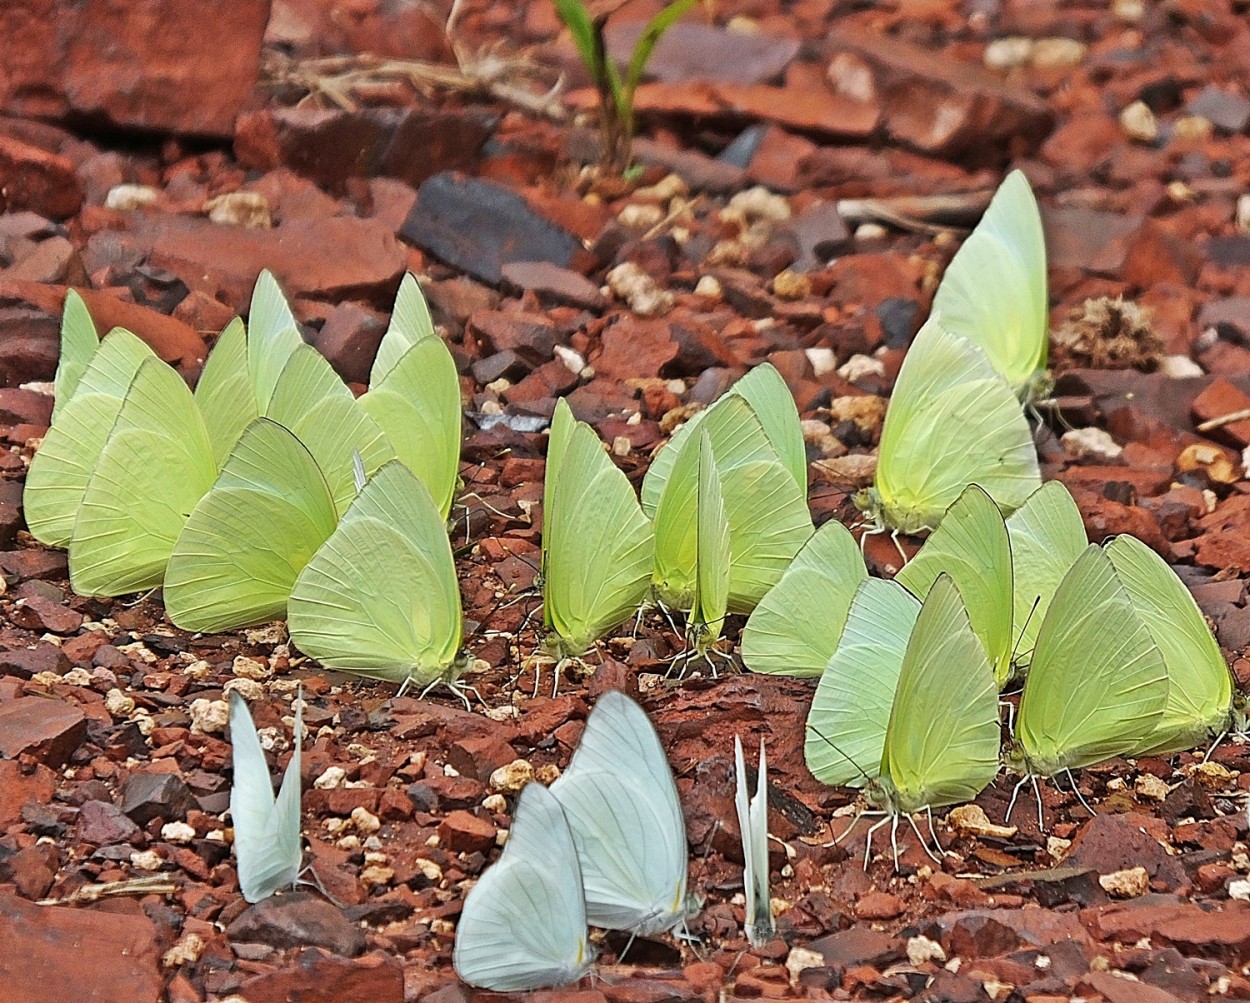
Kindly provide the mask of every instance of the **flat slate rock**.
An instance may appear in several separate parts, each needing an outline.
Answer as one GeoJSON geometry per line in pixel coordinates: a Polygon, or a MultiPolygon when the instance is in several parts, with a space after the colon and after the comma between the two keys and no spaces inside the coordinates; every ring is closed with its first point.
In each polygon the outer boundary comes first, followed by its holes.
{"type": "Polygon", "coordinates": [[[155,1003],[163,997],[163,980],[159,969],[160,947],[155,927],[144,915],[102,910],[39,906],[5,894],[0,899],[0,986],[0,998],[7,1003],[43,1003],[62,1000],[155,1003]]]}
{"type": "Polygon", "coordinates": [[[416,203],[400,231],[400,238],[427,251],[447,264],[492,285],[500,284],[504,264],[523,261],[543,261],[567,269],[582,246],[579,238],[535,212],[521,196],[497,184],[444,172],[428,179],[420,186],[416,203]]]}

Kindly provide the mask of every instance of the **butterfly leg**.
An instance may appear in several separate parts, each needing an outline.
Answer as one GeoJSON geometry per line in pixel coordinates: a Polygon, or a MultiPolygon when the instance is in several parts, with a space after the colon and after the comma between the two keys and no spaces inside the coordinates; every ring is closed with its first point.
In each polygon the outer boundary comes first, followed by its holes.
{"type": "Polygon", "coordinates": [[[1005,707],[1007,712],[1007,729],[1009,735],[1014,736],[1014,721],[1015,707],[1013,702],[999,699],[999,708],[1005,707]]]}
{"type": "Polygon", "coordinates": [[[945,856],[947,853],[936,835],[931,807],[926,805],[925,810],[932,840],[934,845],[942,856],[945,856]]]}
{"type": "Polygon", "coordinates": [[[1097,814],[1087,802],[1079,790],[1074,777],[1070,769],[1065,771],[1072,786],[1072,790],[1081,805],[1088,811],[1091,816],[1095,816],[1097,814]]]}
{"type": "MultiPolygon", "coordinates": [[[[917,838],[921,847],[929,857],[932,860],[936,863],[940,863],[940,859],[931,851],[925,839],[917,826],[914,818],[908,814],[907,819],[917,838]]],[[[929,822],[931,834],[933,833],[931,813],[929,817],[929,822]]],[[[933,842],[937,844],[936,836],[933,835],[933,842]]],[[[939,851],[945,853],[939,845],[938,847],[939,851]]],[[[897,869],[897,858],[896,860],[896,871],[897,869]]]]}
{"type": "Polygon", "coordinates": [[[890,534],[891,539],[904,565],[906,564],[908,559],[906,553],[902,547],[899,538],[900,534],[899,530],[895,529],[890,534]]]}
{"type": "Polygon", "coordinates": [[[1207,749],[1202,758],[1202,762],[1207,762],[1216,749],[1230,733],[1228,729],[1225,729],[1217,736],[1211,746],[1207,749]]]}
{"type": "Polygon", "coordinates": [[[1004,824],[1009,824],[1010,818],[1015,806],[1021,788],[1032,779],[1032,774],[1024,776],[1014,787],[1013,791],[1004,820],[1004,824]]]}
{"type": "Polygon", "coordinates": [[[1044,831],[1044,822],[1042,797],[1040,791],[1040,786],[1037,776],[1033,774],[1032,779],[1032,783],[1038,810],[1038,821],[1039,831],[1044,831]]]}
{"type": "MultiPolygon", "coordinates": [[[[869,828],[866,838],[866,845],[863,863],[863,869],[867,871],[871,856],[871,851],[872,837],[876,831],[891,821],[892,816],[886,815],[882,819],[869,828]]],[[[896,870],[897,868],[897,852],[896,854],[896,870]]]]}

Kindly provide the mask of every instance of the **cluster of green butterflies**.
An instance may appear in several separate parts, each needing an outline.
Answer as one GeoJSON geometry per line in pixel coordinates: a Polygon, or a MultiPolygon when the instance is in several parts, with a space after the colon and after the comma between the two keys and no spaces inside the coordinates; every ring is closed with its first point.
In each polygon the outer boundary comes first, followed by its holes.
{"type": "Polygon", "coordinates": [[[274,278],[267,271],[257,279],[247,328],[237,319],[221,332],[193,395],[182,378],[133,333],[117,328],[100,339],[79,296],[67,294],[52,424],[28,471],[23,507],[31,534],[48,545],[68,547],[72,586],[83,595],[117,595],[161,586],[170,621],[188,630],[214,632],[288,616],[295,644],[325,665],[402,681],[437,682],[461,656],[461,607],[445,523],[458,483],[462,407],[454,359],[437,334],[414,277],[404,278],[364,396],[357,399],[320,354],[304,340],[274,278]]]}
{"type": "Polygon", "coordinates": [[[974,798],[997,775],[1001,762],[1026,778],[1052,776],[1121,755],[1164,754],[1195,746],[1228,729],[1233,713],[1233,685],[1226,663],[1190,592],[1165,561],[1134,537],[1120,535],[1101,546],[1087,544],[1080,512],[1061,482],[1041,486],[1009,519],[978,484],[967,487],[916,556],[890,581],[870,577],[852,535],[839,522],[823,525],[750,619],[742,637],[743,660],[755,671],[820,677],[807,721],[806,760],[814,776],[830,785],[865,787],[869,802],[893,818],[974,798]],[[1011,741],[1000,761],[999,692],[1011,683],[1023,684],[1011,741]]]}
{"type": "Polygon", "coordinates": [[[638,494],[604,449],[594,428],[575,420],[566,403],[558,402],[552,425],[545,478],[542,568],[547,649],[556,657],[577,657],[650,600],[687,614],[688,634],[696,652],[711,651],[728,613],[750,613],[781,576],[814,531],[806,499],[806,458],[798,413],[788,388],[771,364],[754,368],[713,405],[693,416],[656,455],[638,494]]]}
{"type": "Polygon", "coordinates": [[[879,528],[908,533],[936,528],[943,514],[969,483],[979,483],[1006,513],[1018,508],[1041,483],[1036,447],[1023,408],[1047,392],[1048,324],[1047,268],[1043,230],[1036,201],[1024,174],[1014,170],[997,190],[984,215],[947,267],[934,299],[931,315],[911,343],[897,378],[882,432],[874,485],[855,500],[879,528]]]}

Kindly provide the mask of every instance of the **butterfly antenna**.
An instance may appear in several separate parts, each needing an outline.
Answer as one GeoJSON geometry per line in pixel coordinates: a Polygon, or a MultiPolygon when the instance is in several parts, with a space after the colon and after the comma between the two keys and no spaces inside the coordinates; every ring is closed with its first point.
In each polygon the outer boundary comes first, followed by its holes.
{"type": "Polygon", "coordinates": [[[874,779],[850,756],[846,753],[834,742],[813,725],[808,722],[807,727],[812,731],[823,741],[827,744],[847,762],[854,767],[864,779],[867,783],[872,783],[874,779]]]}
{"type": "MultiPolygon", "coordinates": [[[[1010,663],[1014,666],[1018,664],[1017,659],[1019,652],[1017,646],[1023,639],[1028,626],[1040,603],[1040,595],[1034,597],[1034,599],[1029,613],[1016,638],[1011,654],[1010,663]]],[[[1027,650],[1030,654],[1033,649],[1031,648],[1027,650]]]]}

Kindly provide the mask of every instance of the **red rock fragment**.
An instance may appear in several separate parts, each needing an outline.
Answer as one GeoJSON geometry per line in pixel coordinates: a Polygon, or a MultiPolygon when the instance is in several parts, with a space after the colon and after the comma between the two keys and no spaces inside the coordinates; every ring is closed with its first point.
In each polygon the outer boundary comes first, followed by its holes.
{"type": "Polygon", "coordinates": [[[13,623],[26,629],[40,631],[48,631],[59,634],[71,634],[83,624],[84,616],[60,603],[42,596],[33,596],[20,601],[14,607],[10,617],[13,623]]]}
{"type": "Polygon", "coordinates": [[[266,170],[284,166],[327,186],[340,188],[348,178],[386,176],[415,186],[441,171],[469,167],[493,130],[494,117],[474,108],[360,108],[351,111],[338,108],[278,107],[248,113],[240,117],[235,137],[235,152],[242,164],[266,170]]]}
{"type": "MultiPolygon", "coordinates": [[[[50,218],[61,219],[74,215],[82,205],[84,194],[71,162],[67,159],[6,135],[0,134],[0,211],[31,210],[50,218]]],[[[0,55],[0,87],[3,87],[2,63],[4,57],[0,55]]],[[[6,51],[13,51],[10,44],[5,46],[6,51]]]]}
{"type": "Polygon", "coordinates": [[[871,66],[884,130],[893,139],[927,154],[948,158],[967,156],[986,158],[991,150],[1000,150],[1008,145],[1033,147],[1048,135],[1054,121],[1051,106],[1032,92],[1004,81],[978,65],[960,62],[942,54],[881,33],[841,24],[830,37],[827,50],[830,54],[849,53],[871,66]]]}
{"type": "Polygon", "coordinates": [[[1236,901],[1208,910],[1194,903],[1161,896],[1147,896],[1132,903],[1086,910],[1080,920],[1101,940],[1128,942],[1148,938],[1160,946],[1172,945],[1186,955],[1195,955],[1219,961],[1229,965],[1243,965],[1250,957],[1250,904],[1236,901]]]}
{"type": "Polygon", "coordinates": [[[365,935],[359,926],[349,921],[337,907],[324,899],[307,892],[298,891],[287,894],[271,896],[251,906],[231,923],[226,931],[233,941],[261,943],[280,949],[309,946],[320,947],[343,957],[354,957],[364,951],[366,944],[365,935]]]}
{"type": "Polygon", "coordinates": [[[23,806],[50,803],[56,786],[56,775],[50,768],[37,764],[27,765],[12,759],[0,759],[0,830],[20,819],[23,806]]]}
{"type": "Polygon", "coordinates": [[[190,289],[198,290],[227,304],[238,313],[245,313],[257,275],[265,267],[273,272],[289,299],[305,298],[330,302],[348,298],[362,298],[389,310],[406,264],[406,256],[390,229],[376,221],[343,216],[326,219],[296,220],[271,229],[257,229],[220,225],[203,220],[162,217],[159,223],[140,229],[140,234],[151,241],[149,264],[176,274],[190,289]]]}
{"type": "Polygon", "coordinates": [[[496,835],[495,826],[489,821],[478,817],[467,811],[459,810],[450,813],[440,824],[438,830],[441,845],[451,852],[487,852],[495,845],[496,835]]]}
{"type": "Polygon", "coordinates": [[[54,882],[58,867],[57,852],[55,845],[41,843],[21,850],[6,859],[0,861],[0,882],[7,881],[12,882],[20,895],[27,899],[36,900],[44,898],[54,882]]]}
{"type": "Polygon", "coordinates": [[[517,758],[515,750],[500,736],[493,735],[478,737],[469,737],[453,743],[447,753],[447,763],[452,766],[463,776],[469,776],[485,782],[497,768],[512,762],[517,758]]]}
{"type": "Polygon", "coordinates": [[[261,41],[270,12],[269,0],[144,0],[123,4],[83,4],[67,0],[18,0],[5,11],[5,45],[0,50],[0,107],[11,113],[33,117],[90,119],[97,127],[125,127],[229,138],[234,126],[234,118],[257,81],[261,41]],[[212,24],[212,45],[205,44],[204,27],[212,24]]]}
{"type": "Polygon", "coordinates": [[[0,998],[7,1003],[46,1003],[63,1000],[125,1000],[129,1003],[157,1003],[162,997],[163,982],[159,966],[161,948],[155,925],[140,912],[37,906],[12,896],[0,895],[0,962],[0,998]]]}
{"type": "MultiPolygon", "coordinates": [[[[1250,409],[1250,397],[1224,377],[1217,377],[1200,393],[1195,397],[1191,406],[1196,425],[1210,420],[1223,418],[1231,414],[1250,409]]],[[[1222,424],[1218,428],[1204,434],[1221,441],[1233,441],[1240,449],[1250,444],[1250,419],[1222,424]]]]}
{"type": "Polygon", "coordinates": [[[252,1003],[289,1003],[293,1000],[312,1003],[404,1003],[404,973],[397,959],[379,951],[353,959],[342,958],[316,948],[310,948],[300,953],[292,966],[246,979],[239,988],[239,994],[252,1003]]]}
{"type": "Polygon", "coordinates": [[[78,707],[65,701],[34,696],[27,696],[0,703],[0,755],[13,760],[20,755],[30,755],[47,766],[59,767],[64,765],[86,735],[86,717],[78,707]]]}
{"type": "Polygon", "coordinates": [[[891,919],[900,915],[905,911],[905,904],[896,896],[888,893],[875,891],[868,894],[859,899],[855,905],[855,914],[859,919],[871,921],[891,919]]]}

